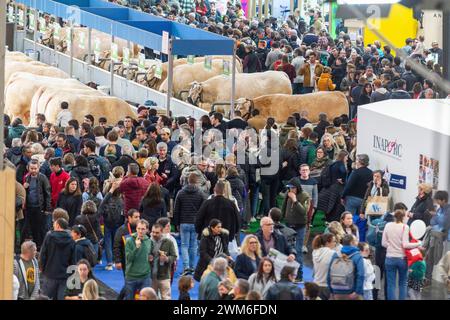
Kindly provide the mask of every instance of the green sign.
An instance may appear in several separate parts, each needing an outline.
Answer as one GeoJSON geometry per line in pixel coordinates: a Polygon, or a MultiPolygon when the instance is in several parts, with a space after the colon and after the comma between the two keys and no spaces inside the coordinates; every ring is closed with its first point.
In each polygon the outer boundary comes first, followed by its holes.
{"type": "Polygon", "coordinates": [[[130,52],[129,48],[125,47],[123,49],[123,59],[122,61],[124,66],[127,67],[130,65],[130,52]]]}
{"type": "Polygon", "coordinates": [[[24,27],[24,11],[20,9],[18,11],[18,20],[19,26],[24,27]]]}
{"type": "Polygon", "coordinates": [[[226,60],[223,60],[223,73],[224,75],[229,76],[231,72],[230,67],[230,61],[226,60]]]}
{"type": "Polygon", "coordinates": [[[187,63],[192,65],[193,63],[194,65],[194,55],[188,55],[187,58],[187,63]]]}
{"type": "Polygon", "coordinates": [[[30,11],[29,16],[29,29],[34,30],[35,28],[35,17],[34,12],[30,11]]]}
{"type": "Polygon", "coordinates": [[[59,24],[60,23],[54,22],[53,26],[54,32],[53,31],[53,36],[55,40],[59,40],[60,38],[60,32],[61,28],[59,24]]]}
{"type": "Polygon", "coordinates": [[[140,53],[139,55],[138,64],[138,70],[141,72],[145,71],[145,55],[144,53],[140,53]]]}
{"type": "Polygon", "coordinates": [[[8,22],[15,22],[14,11],[14,7],[12,6],[8,6],[8,22]]]}
{"type": "Polygon", "coordinates": [[[118,47],[119,46],[115,43],[111,43],[111,58],[113,62],[119,62],[118,47]]]}
{"type": "Polygon", "coordinates": [[[84,32],[80,32],[79,35],[79,43],[78,45],[80,49],[85,49],[85,34],[84,32]]]}
{"type": "Polygon", "coordinates": [[[46,31],[46,22],[44,17],[40,17],[42,18],[39,18],[39,30],[41,33],[45,33],[46,31]]]}
{"type": "Polygon", "coordinates": [[[159,79],[162,79],[162,65],[161,61],[158,61],[157,65],[156,63],[155,72],[155,77],[159,79]]]}
{"type": "Polygon", "coordinates": [[[212,57],[210,56],[206,56],[205,59],[204,64],[204,68],[207,70],[211,70],[212,68],[212,57]]]}

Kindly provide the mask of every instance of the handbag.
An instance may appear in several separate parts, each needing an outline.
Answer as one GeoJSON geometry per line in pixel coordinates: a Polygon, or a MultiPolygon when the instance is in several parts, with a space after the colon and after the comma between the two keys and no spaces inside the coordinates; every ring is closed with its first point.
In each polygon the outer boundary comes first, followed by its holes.
{"type": "Polygon", "coordinates": [[[382,215],[389,211],[388,210],[389,198],[384,196],[369,196],[367,199],[367,203],[365,213],[367,215],[382,215]]]}
{"type": "Polygon", "coordinates": [[[88,216],[86,214],[86,218],[96,240],[98,245],[97,256],[97,263],[98,263],[102,260],[103,248],[103,239],[99,240],[99,239],[92,225],[88,216]]]}

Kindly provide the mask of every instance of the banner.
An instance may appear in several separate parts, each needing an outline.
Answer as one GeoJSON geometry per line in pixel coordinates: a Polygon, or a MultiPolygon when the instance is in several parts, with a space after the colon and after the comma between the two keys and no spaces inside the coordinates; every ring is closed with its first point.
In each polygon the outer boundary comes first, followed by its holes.
{"type": "Polygon", "coordinates": [[[46,31],[46,22],[44,17],[40,17],[39,20],[39,32],[41,33],[45,33],[46,31]]]}
{"type": "Polygon", "coordinates": [[[187,58],[187,63],[191,65],[194,64],[194,55],[188,55],[187,58]]]}
{"type": "Polygon", "coordinates": [[[160,61],[159,60],[155,67],[155,77],[159,79],[162,79],[162,62],[160,61]]]}
{"type": "Polygon", "coordinates": [[[115,43],[111,43],[111,58],[113,62],[119,62],[118,47],[119,46],[115,43]]]}
{"type": "Polygon", "coordinates": [[[230,63],[231,62],[227,60],[223,60],[223,74],[227,76],[229,76],[231,72],[230,63]]]}
{"type": "Polygon", "coordinates": [[[161,52],[165,54],[169,54],[169,33],[167,31],[163,31],[162,34],[162,48],[161,52]]]}
{"type": "Polygon", "coordinates": [[[140,72],[144,72],[145,70],[145,54],[143,53],[139,53],[138,66],[138,71],[140,72]]]}
{"type": "Polygon", "coordinates": [[[207,70],[211,70],[212,68],[212,57],[210,56],[206,56],[204,62],[204,68],[207,70]]]}
{"type": "Polygon", "coordinates": [[[128,67],[130,64],[130,49],[126,47],[124,47],[123,50],[123,58],[122,62],[125,67],[128,67]]]}

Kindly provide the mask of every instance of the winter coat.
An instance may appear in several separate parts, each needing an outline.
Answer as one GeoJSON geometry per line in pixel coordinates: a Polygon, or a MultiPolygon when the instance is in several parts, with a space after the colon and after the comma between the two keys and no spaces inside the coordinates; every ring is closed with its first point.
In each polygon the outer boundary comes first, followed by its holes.
{"type": "Polygon", "coordinates": [[[273,285],[269,288],[265,297],[265,300],[304,300],[303,295],[302,289],[295,284],[289,281],[285,280],[281,280],[273,285]]]}
{"type": "MultiPolygon", "coordinates": [[[[274,249],[275,249],[286,255],[288,255],[292,254],[296,255],[296,251],[294,247],[289,244],[286,239],[282,234],[277,232],[272,232],[272,236],[274,239],[274,249]]],[[[256,235],[261,245],[262,254],[263,258],[267,256],[269,252],[266,251],[264,244],[264,240],[262,230],[260,230],[254,235],[256,235]]]]}
{"type": "Polygon", "coordinates": [[[125,213],[127,213],[130,209],[134,209],[138,210],[142,199],[147,190],[149,186],[148,181],[141,177],[131,176],[126,176],[122,181],[118,189],[120,193],[122,193],[124,200],[125,213]]]}
{"type": "Polygon", "coordinates": [[[220,297],[217,289],[219,282],[223,280],[214,272],[210,272],[209,274],[202,279],[201,280],[199,290],[199,300],[219,300],[220,297]]]}
{"type": "Polygon", "coordinates": [[[124,170],[126,173],[128,170],[128,165],[132,163],[134,163],[138,165],[139,169],[138,177],[142,177],[142,173],[139,165],[135,159],[128,155],[122,155],[117,161],[111,164],[111,168],[113,168],[117,166],[121,166],[124,170]]]}
{"type": "Polygon", "coordinates": [[[332,71],[331,73],[333,82],[335,85],[335,89],[337,89],[339,90],[343,79],[344,79],[346,74],[346,70],[344,65],[336,66],[338,65],[333,65],[332,67],[332,71]]]}
{"type": "Polygon", "coordinates": [[[187,185],[188,181],[188,178],[191,173],[196,173],[197,175],[197,185],[203,193],[209,194],[210,192],[211,183],[210,182],[202,171],[198,169],[197,165],[195,164],[188,167],[186,167],[182,172],[180,180],[181,185],[183,186],[187,185]]]}
{"type": "Polygon", "coordinates": [[[57,208],[61,208],[67,211],[69,215],[69,226],[73,226],[75,222],[75,218],[81,213],[82,200],[82,196],[80,195],[75,196],[72,194],[66,194],[64,191],[60,193],[56,206],[57,208]]]}
{"type": "Polygon", "coordinates": [[[348,256],[355,254],[350,258],[354,264],[355,279],[354,283],[354,287],[351,291],[343,290],[333,290],[330,285],[331,283],[331,279],[330,275],[331,265],[335,259],[338,259],[339,257],[337,253],[335,253],[331,260],[330,267],[328,274],[327,280],[328,286],[332,294],[350,294],[354,292],[357,294],[362,296],[364,292],[364,280],[365,278],[364,259],[359,252],[359,250],[357,247],[349,246],[343,246],[341,250],[341,254],[344,254],[348,256]]]}
{"type": "Polygon", "coordinates": [[[72,239],[70,234],[66,231],[50,231],[45,237],[40,252],[39,261],[40,269],[42,270],[42,274],[48,279],[63,280],[67,279],[69,275],[67,272],[69,266],[73,264],[74,241],[72,239]]]}
{"type": "Polygon", "coordinates": [[[427,194],[422,198],[417,197],[415,202],[411,208],[409,212],[413,213],[413,217],[408,220],[408,225],[410,225],[413,221],[417,220],[421,220],[424,221],[427,226],[430,225],[431,216],[430,211],[434,211],[434,207],[433,200],[431,194],[427,194]]]}
{"type": "Polygon", "coordinates": [[[141,219],[145,219],[149,223],[149,227],[150,231],[153,225],[159,218],[163,217],[167,217],[167,210],[165,202],[163,200],[158,204],[151,204],[151,199],[147,198],[143,198],[139,207],[139,211],[141,212],[141,219]]]}
{"type": "Polygon", "coordinates": [[[344,186],[338,183],[334,183],[328,188],[323,188],[319,193],[317,206],[317,210],[320,210],[324,212],[328,215],[332,214],[336,208],[340,203],[341,198],[341,194],[343,190],[344,186]]]}
{"type": "MultiPolygon", "coordinates": [[[[205,228],[201,233],[201,238],[199,248],[199,252],[200,258],[196,267],[194,275],[194,280],[200,281],[204,271],[206,270],[209,264],[214,258],[216,256],[215,249],[215,244],[214,237],[210,228],[205,228]]],[[[222,243],[223,253],[228,256],[230,255],[228,249],[229,237],[229,233],[227,229],[223,228],[222,229],[220,236],[222,243]]]]}
{"type": "Polygon", "coordinates": [[[124,205],[121,195],[115,196],[112,193],[108,192],[105,196],[98,209],[98,214],[103,217],[103,219],[105,226],[111,229],[118,228],[123,224],[124,220],[124,205]]]}
{"type": "Polygon", "coordinates": [[[329,269],[330,263],[333,256],[335,255],[336,251],[329,248],[325,246],[317,249],[313,250],[312,254],[313,266],[314,282],[321,287],[327,287],[327,280],[329,269]]]}
{"type": "Polygon", "coordinates": [[[230,185],[232,192],[233,197],[235,198],[238,204],[239,209],[242,211],[244,207],[245,186],[242,180],[239,176],[229,176],[225,179],[230,183],[230,185]]]}
{"type": "Polygon", "coordinates": [[[368,183],[373,180],[373,175],[372,170],[366,167],[362,167],[352,171],[345,185],[344,192],[343,190],[342,198],[345,198],[347,196],[351,196],[363,199],[366,193],[368,183]]]}
{"type": "Polygon", "coordinates": [[[202,204],[206,199],[206,194],[199,189],[196,185],[186,185],[183,189],[179,191],[175,199],[173,215],[173,223],[175,226],[179,226],[182,224],[195,224],[195,219],[198,212],[202,204]]]}
{"type": "Polygon", "coordinates": [[[250,276],[254,273],[258,271],[258,267],[260,262],[260,257],[256,255],[256,270],[253,265],[252,260],[250,257],[243,253],[240,253],[236,258],[235,263],[234,270],[236,274],[237,278],[242,279],[248,280],[250,276]]]}
{"type": "MultiPolygon", "coordinates": [[[[304,87],[311,87],[311,77],[312,77],[311,73],[310,62],[305,62],[299,72],[299,74],[304,76],[304,87]]],[[[318,78],[322,75],[323,71],[323,66],[318,62],[316,62],[316,66],[315,67],[314,72],[316,79],[318,78]]]]}
{"type": "MultiPolygon", "coordinates": [[[[39,202],[39,206],[41,211],[45,211],[50,212],[51,210],[51,194],[50,185],[48,180],[43,174],[39,173],[37,177],[38,181],[37,186],[38,190],[39,202]]],[[[27,188],[26,191],[26,207],[28,207],[30,198],[29,195],[29,189],[31,188],[27,188]]],[[[30,183],[31,176],[27,175],[25,178],[25,183],[30,183]]]]}
{"type": "Polygon", "coordinates": [[[196,232],[200,235],[202,231],[207,227],[212,219],[218,219],[222,222],[222,226],[229,231],[229,239],[234,239],[235,235],[239,232],[240,228],[240,215],[233,201],[229,200],[222,196],[214,196],[213,198],[208,200],[204,201],[200,208],[196,218],[195,225],[196,232]]]}
{"type": "MultiPolygon", "coordinates": [[[[367,203],[368,198],[371,196],[371,192],[374,184],[373,181],[372,181],[368,183],[368,185],[360,211],[361,214],[364,214],[366,209],[367,203]]],[[[377,188],[377,196],[381,196],[385,197],[389,196],[389,185],[387,181],[383,179],[382,180],[381,188],[377,188]]]]}
{"type": "Polygon", "coordinates": [[[297,151],[288,150],[284,148],[282,149],[281,150],[281,161],[283,162],[287,162],[287,166],[282,168],[280,173],[281,175],[281,180],[289,180],[297,176],[298,174],[298,170],[301,163],[300,158],[300,153],[296,150],[297,151]]]}
{"type": "Polygon", "coordinates": [[[70,173],[70,176],[77,179],[79,185],[82,190],[83,191],[84,191],[84,187],[83,180],[87,178],[88,179],[94,177],[89,167],[79,166],[77,165],[73,167],[70,173]]]}
{"type": "Polygon", "coordinates": [[[25,207],[26,199],[26,191],[22,184],[21,184],[16,181],[15,184],[16,207],[15,209],[16,213],[15,217],[16,221],[18,221],[24,219],[24,212],[23,208],[25,207]]]}
{"type": "Polygon", "coordinates": [[[125,243],[127,238],[131,236],[131,234],[136,232],[136,226],[131,226],[127,221],[125,224],[118,228],[114,237],[113,250],[113,259],[114,263],[121,263],[124,271],[125,269],[126,262],[125,255],[125,243]]]}
{"type": "Polygon", "coordinates": [[[276,282],[274,279],[269,279],[267,280],[263,278],[262,281],[258,281],[257,277],[257,273],[255,271],[248,279],[248,281],[250,286],[250,290],[259,292],[263,298],[265,297],[267,292],[276,282]]]}
{"type": "Polygon", "coordinates": [[[307,212],[309,208],[310,203],[310,199],[309,195],[305,192],[300,192],[301,186],[299,179],[293,178],[287,183],[296,186],[297,190],[297,202],[293,203],[286,193],[281,210],[282,218],[286,220],[286,224],[292,228],[295,229],[301,228],[305,226],[307,222],[307,212]]]}
{"type": "Polygon", "coordinates": [[[297,131],[297,129],[296,127],[285,124],[286,125],[282,125],[280,129],[279,140],[279,146],[282,147],[284,146],[287,140],[289,132],[292,130],[297,131]]]}
{"type": "Polygon", "coordinates": [[[62,170],[58,173],[52,172],[51,177],[50,175],[51,196],[51,204],[52,208],[55,208],[60,192],[64,190],[66,183],[70,178],[69,174],[63,170],[62,170]]]}
{"type": "Polygon", "coordinates": [[[8,149],[8,151],[6,153],[6,158],[11,161],[14,165],[18,165],[21,159],[22,155],[22,147],[15,147],[8,149]]]}
{"type": "Polygon", "coordinates": [[[17,125],[16,127],[11,127],[9,128],[8,137],[11,139],[17,138],[21,138],[21,137],[23,133],[26,129],[25,126],[21,125],[17,125]]]}
{"type": "Polygon", "coordinates": [[[331,79],[331,75],[328,73],[322,73],[320,77],[317,81],[317,87],[318,91],[334,91],[336,87],[336,86],[331,79]]]}
{"type": "Polygon", "coordinates": [[[87,214],[82,214],[76,217],[75,222],[76,224],[80,224],[84,226],[85,227],[87,231],[86,238],[91,241],[92,244],[97,244],[103,237],[100,226],[99,217],[100,217],[98,213],[94,214],[92,214],[86,215],[87,214]]]}
{"type": "Polygon", "coordinates": [[[159,167],[157,171],[160,176],[161,176],[166,173],[167,177],[167,178],[162,185],[172,193],[177,188],[178,188],[179,183],[180,175],[179,171],[177,167],[173,162],[170,157],[168,157],[163,161],[160,160],[159,165],[159,167]]]}
{"type": "Polygon", "coordinates": [[[387,89],[383,88],[379,88],[372,92],[370,99],[371,104],[372,103],[390,99],[390,93],[387,89]]]}
{"type": "Polygon", "coordinates": [[[411,99],[411,95],[406,91],[402,90],[396,90],[392,92],[390,96],[390,99],[411,99]]]}
{"type": "Polygon", "coordinates": [[[75,264],[82,259],[87,259],[86,252],[87,249],[89,248],[93,253],[97,254],[90,240],[86,238],[82,238],[77,241],[75,241],[74,250],[74,254],[73,261],[75,264]]]}
{"type": "MultiPolygon", "coordinates": [[[[157,280],[166,280],[170,279],[172,267],[173,263],[177,260],[177,252],[173,242],[168,238],[163,238],[161,245],[159,250],[165,252],[167,257],[169,258],[167,262],[162,265],[157,260],[156,262],[157,266],[156,277],[157,280]]],[[[154,240],[151,239],[150,244],[150,254],[152,254],[154,246],[154,240]]],[[[154,264],[150,261],[150,267],[153,273],[154,264]]],[[[159,256],[155,259],[159,260],[159,256]]]]}

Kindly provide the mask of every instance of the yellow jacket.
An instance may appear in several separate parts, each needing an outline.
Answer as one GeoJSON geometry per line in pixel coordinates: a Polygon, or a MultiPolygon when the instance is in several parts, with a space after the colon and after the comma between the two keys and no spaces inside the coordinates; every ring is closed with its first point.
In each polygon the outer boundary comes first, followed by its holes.
{"type": "Polygon", "coordinates": [[[317,81],[317,87],[318,91],[331,91],[335,90],[336,86],[332,81],[331,78],[331,74],[327,73],[322,73],[322,74],[318,80],[317,81]]]}

